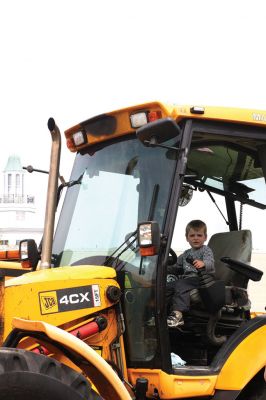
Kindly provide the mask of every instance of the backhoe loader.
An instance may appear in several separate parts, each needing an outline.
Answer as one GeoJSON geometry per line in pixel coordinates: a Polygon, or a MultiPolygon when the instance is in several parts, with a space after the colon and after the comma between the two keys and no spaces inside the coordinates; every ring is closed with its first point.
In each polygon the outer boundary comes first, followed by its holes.
{"type": "Polygon", "coordinates": [[[266,400],[265,370],[266,362],[266,313],[254,312],[249,292],[249,283],[259,285],[264,270],[251,264],[254,237],[262,238],[266,223],[266,111],[194,106],[180,106],[151,102],[102,114],[80,123],[65,131],[66,145],[76,156],[69,182],[58,185],[61,144],[60,131],[52,117],[48,122],[52,143],[43,239],[39,245],[29,238],[20,242],[20,262],[8,268],[8,263],[0,262],[1,284],[1,314],[0,385],[1,399],[67,400],[86,399],[127,400],[163,399],[266,400]],[[190,291],[191,308],[184,316],[184,326],[177,328],[167,327],[168,304],[166,300],[166,290],[169,282],[180,277],[168,274],[168,266],[176,264],[178,243],[183,239],[183,223],[195,214],[211,225],[211,203],[218,208],[216,220],[223,214],[226,229],[214,231],[208,243],[214,252],[216,276],[211,282],[202,277],[200,288],[190,291]],[[55,214],[62,186],[67,189],[55,228],[55,214]],[[253,216],[243,224],[243,209],[253,216]],[[196,212],[192,205],[192,195],[197,197],[196,212]],[[209,220],[202,216],[205,209],[209,215],[209,220]]]}

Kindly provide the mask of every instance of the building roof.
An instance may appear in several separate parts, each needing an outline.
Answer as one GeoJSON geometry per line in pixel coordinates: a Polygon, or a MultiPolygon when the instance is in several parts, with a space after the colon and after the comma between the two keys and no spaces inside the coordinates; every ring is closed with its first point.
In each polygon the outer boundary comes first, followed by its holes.
{"type": "Polygon", "coordinates": [[[20,159],[21,158],[17,155],[14,154],[9,156],[6,166],[4,170],[4,172],[11,171],[22,171],[22,165],[20,159]]]}

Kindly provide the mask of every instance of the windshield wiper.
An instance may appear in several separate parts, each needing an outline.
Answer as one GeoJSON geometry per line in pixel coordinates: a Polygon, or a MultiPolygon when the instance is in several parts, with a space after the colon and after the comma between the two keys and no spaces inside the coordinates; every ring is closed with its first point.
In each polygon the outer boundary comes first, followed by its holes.
{"type": "MultiPolygon", "coordinates": [[[[120,265],[122,261],[120,260],[119,260],[121,255],[130,248],[132,251],[137,252],[139,248],[138,247],[138,246],[133,247],[133,244],[136,242],[137,238],[137,229],[131,233],[126,235],[126,238],[124,242],[115,249],[113,253],[109,256],[107,258],[103,264],[102,265],[106,266],[110,262],[111,266],[112,265],[116,262],[115,266],[116,268],[120,265]],[[115,257],[114,259],[114,256],[125,244],[127,244],[115,257]],[[131,242],[130,241],[131,238],[134,238],[131,242]]],[[[159,191],[160,187],[159,184],[155,184],[153,190],[152,197],[149,209],[148,217],[148,221],[154,220],[153,219],[159,191]]],[[[140,270],[140,274],[141,274],[142,268],[142,262],[141,260],[140,270]]],[[[121,267],[120,271],[123,268],[121,267]]]]}
{"type": "MultiPolygon", "coordinates": [[[[111,265],[116,261],[118,261],[121,255],[130,248],[133,249],[132,245],[134,244],[137,239],[137,229],[131,233],[127,235],[125,241],[117,248],[115,250],[111,255],[107,257],[107,258],[102,265],[107,266],[109,263],[109,261],[111,265]],[[126,244],[127,244],[116,256],[114,259],[114,255],[126,244]],[[131,238],[135,238],[131,241],[130,240],[131,238]]],[[[116,265],[117,266],[120,264],[117,262],[116,265]]],[[[135,250],[138,248],[136,247],[134,250],[135,250]]]]}

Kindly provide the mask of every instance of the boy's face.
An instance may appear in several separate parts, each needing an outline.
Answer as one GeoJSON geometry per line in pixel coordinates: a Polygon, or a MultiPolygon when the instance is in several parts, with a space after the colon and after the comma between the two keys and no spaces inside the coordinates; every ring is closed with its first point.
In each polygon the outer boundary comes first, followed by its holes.
{"type": "Polygon", "coordinates": [[[200,229],[195,229],[191,228],[188,232],[187,236],[186,238],[188,242],[193,249],[197,249],[201,247],[203,245],[207,238],[207,236],[204,232],[204,228],[200,229]]]}

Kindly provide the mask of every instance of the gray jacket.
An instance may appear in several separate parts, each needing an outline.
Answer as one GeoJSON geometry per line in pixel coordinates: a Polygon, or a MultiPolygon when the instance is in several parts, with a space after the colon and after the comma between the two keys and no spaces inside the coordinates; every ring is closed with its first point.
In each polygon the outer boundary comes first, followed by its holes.
{"type": "Polygon", "coordinates": [[[181,270],[181,274],[187,276],[193,276],[197,275],[197,268],[196,268],[188,262],[186,260],[187,257],[191,257],[194,259],[202,260],[205,265],[205,269],[206,273],[213,275],[215,274],[214,259],[213,253],[209,246],[204,245],[198,249],[194,249],[190,248],[180,255],[177,259],[177,263],[173,266],[169,266],[167,270],[169,274],[170,273],[179,274],[181,270]]]}

